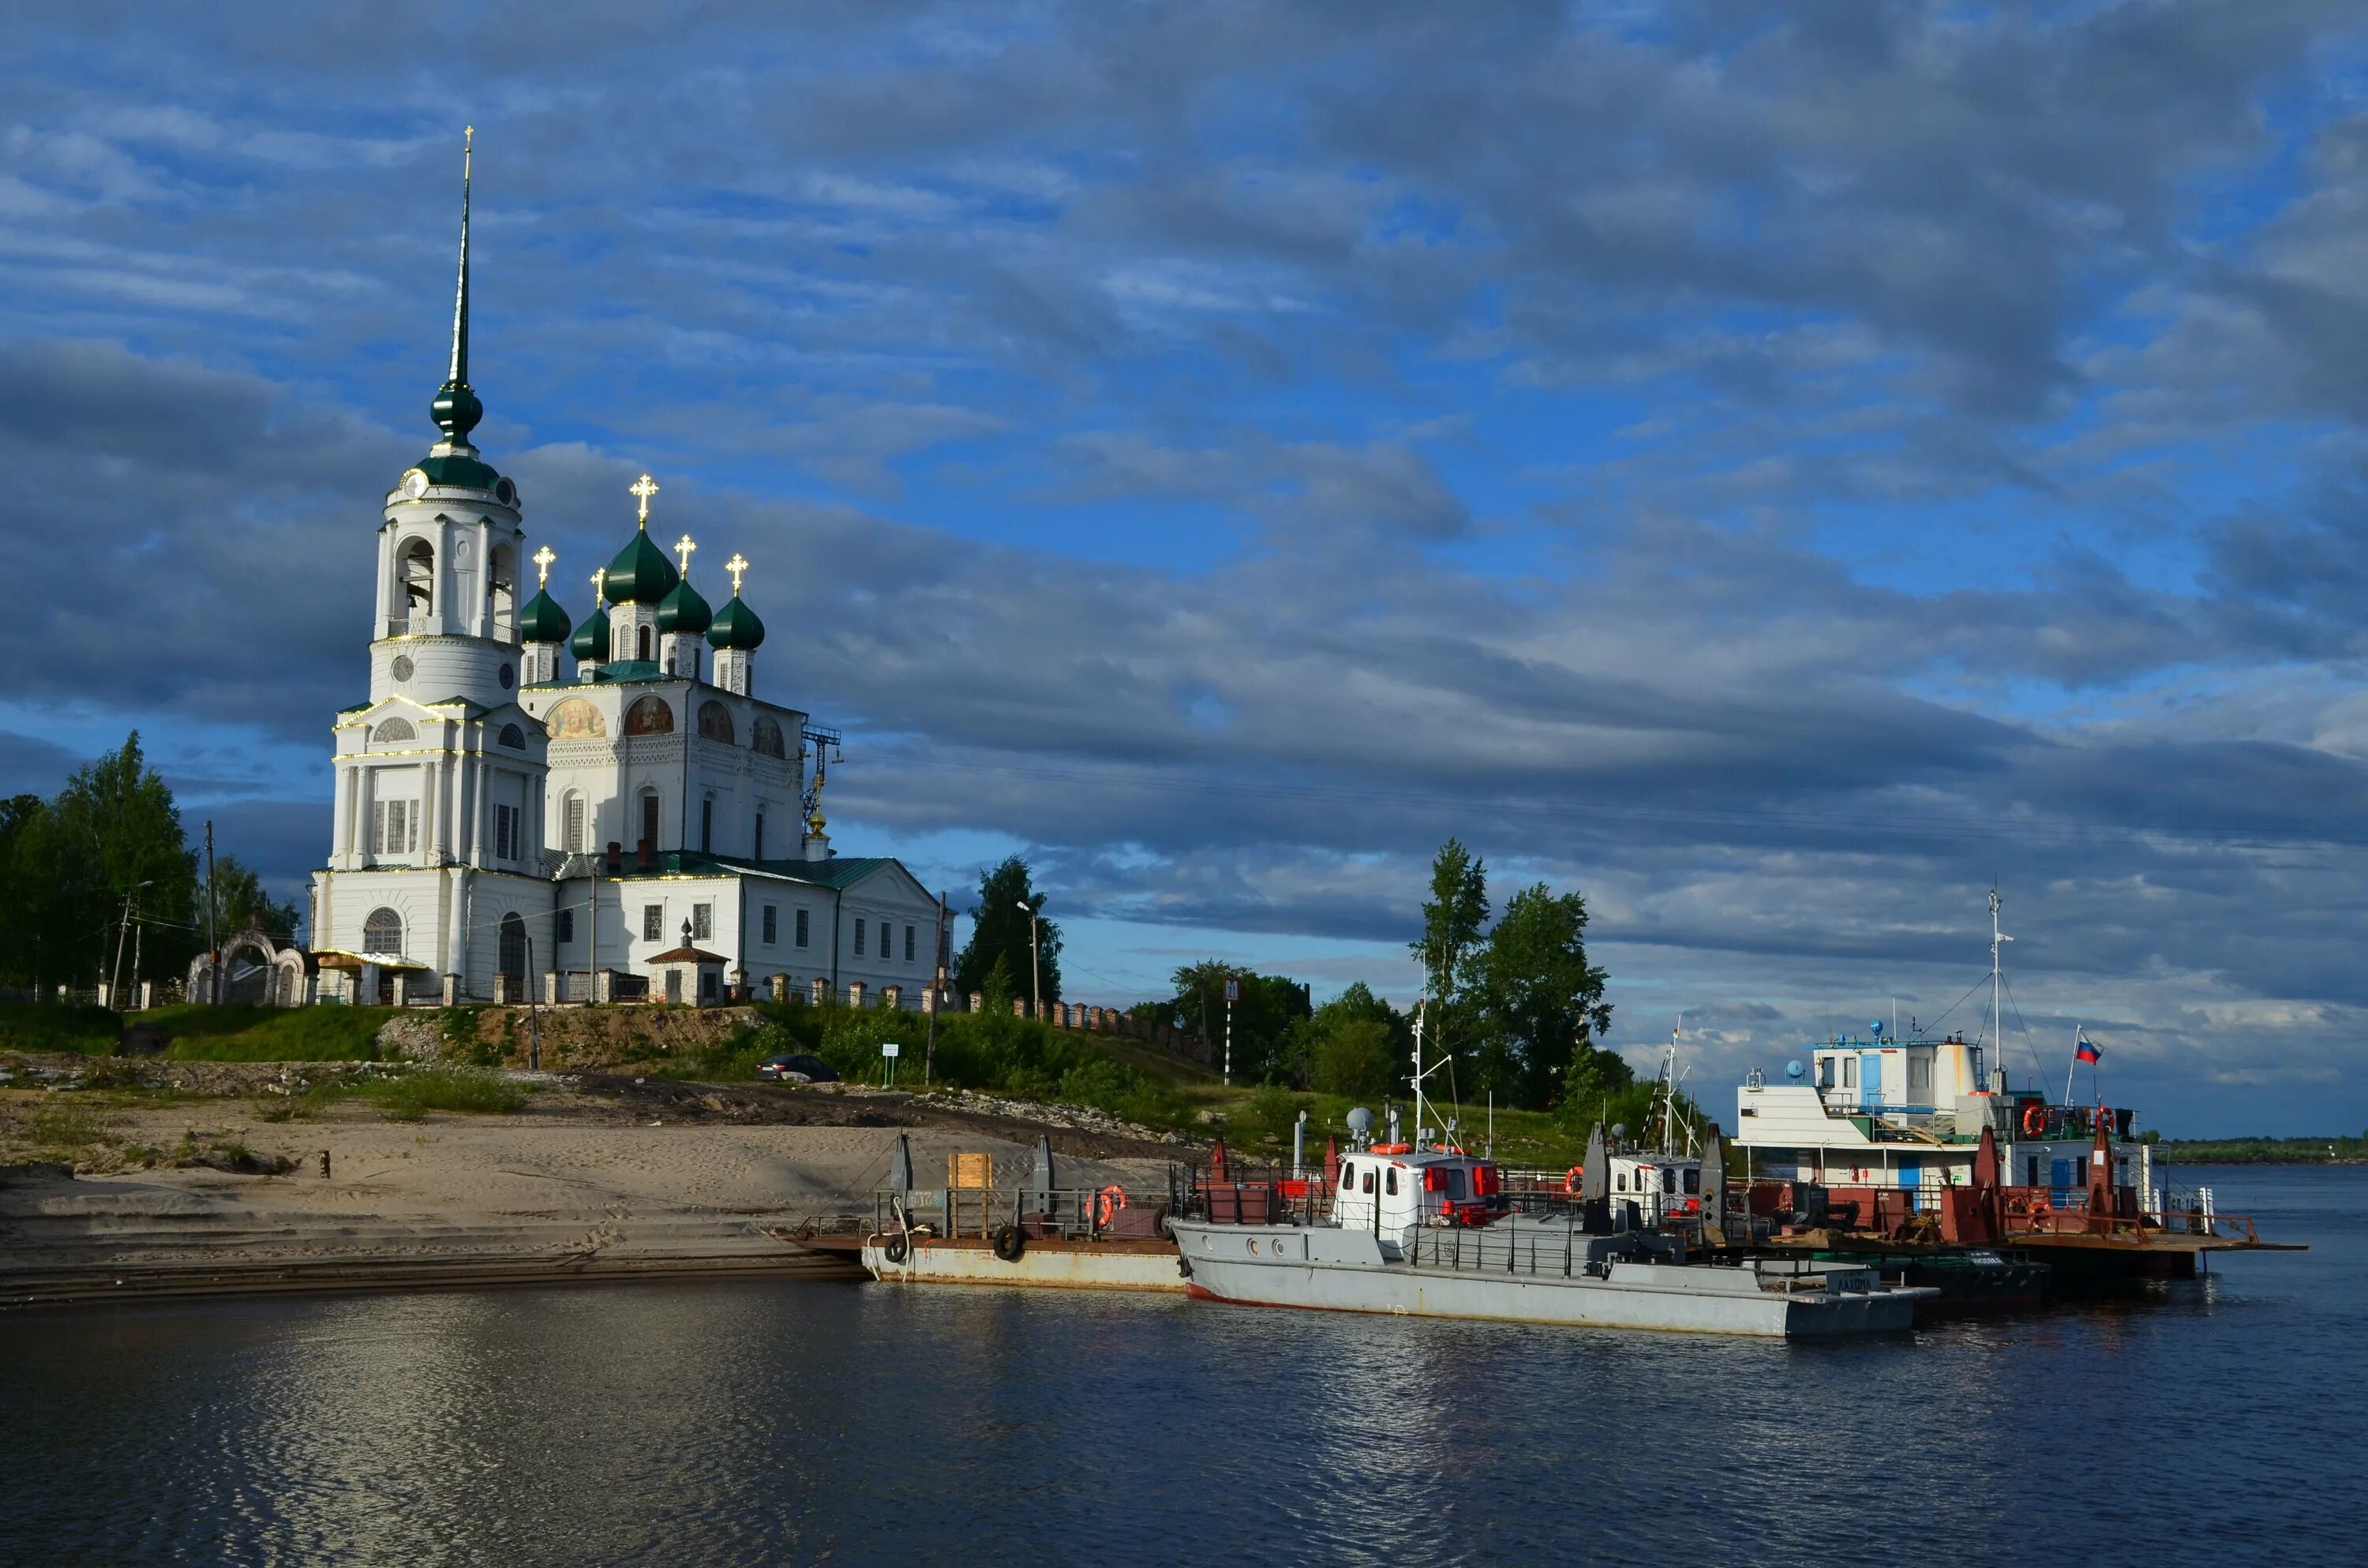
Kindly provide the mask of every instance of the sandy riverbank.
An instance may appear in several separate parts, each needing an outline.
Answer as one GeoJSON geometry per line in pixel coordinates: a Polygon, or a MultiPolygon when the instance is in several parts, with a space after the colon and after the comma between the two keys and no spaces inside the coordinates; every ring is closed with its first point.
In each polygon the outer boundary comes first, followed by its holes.
{"type": "Polygon", "coordinates": [[[0,1306],[204,1292],[626,1278],[691,1274],[844,1274],[843,1267],[785,1244],[772,1234],[814,1215],[869,1211],[900,1131],[911,1137],[918,1181],[937,1186],[952,1152],[994,1153],[999,1186],[1032,1166],[1034,1136],[1048,1131],[1064,1163],[1063,1185],[1164,1184],[1167,1151],[1096,1132],[1035,1127],[889,1096],[861,1097],[788,1089],[598,1084],[548,1088],[518,1116],[430,1115],[419,1121],[390,1120],[361,1100],[336,1102],[308,1120],[259,1122],[245,1097],[109,1104],[109,1136],[128,1144],[170,1146],[193,1131],[233,1138],[257,1154],[295,1160],[286,1176],[160,1168],[73,1176],[58,1167],[20,1167],[0,1176],[0,1306]]]}

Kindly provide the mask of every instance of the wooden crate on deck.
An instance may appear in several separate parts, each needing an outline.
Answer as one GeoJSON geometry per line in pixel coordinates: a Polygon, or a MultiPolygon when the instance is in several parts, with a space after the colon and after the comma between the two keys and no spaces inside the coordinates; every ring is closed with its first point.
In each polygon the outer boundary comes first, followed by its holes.
{"type": "Polygon", "coordinates": [[[987,1188],[993,1187],[993,1156],[985,1153],[956,1153],[949,1155],[949,1187],[958,1189],[987,1188]]]}

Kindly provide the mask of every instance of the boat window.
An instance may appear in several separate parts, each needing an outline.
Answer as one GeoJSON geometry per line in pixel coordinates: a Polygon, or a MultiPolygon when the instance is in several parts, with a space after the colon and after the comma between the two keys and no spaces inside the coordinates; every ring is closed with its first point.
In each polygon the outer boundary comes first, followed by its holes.
{"type": "Polygon", "coordinates": [[[1354,1191],[1355,1183],[1355,1168],[1352,1164],[1343,1162],[1340,1171],[1340,1189],[1345,1192],[1354,1191]]]}
{"type": "Polygon", "coordinates": [[[1677,1189],[1677,1168],[1668,1166],[1662,1171],[1663,1191],[1668,1193],[1675,1193],[1677,1189]]]}
{"type": "Polygon", "coordinates": [[[1842,1057],[1842,1086],[1848,1088],[1855,1087],[1857,1081],[1857,1058],[1853,1055],[1842,1057]]]}
{"type": "Polygon", "coordinates": [[[1461,1168],[1450,1168],[1445,1172],[1447,1195],[1450,1199],[1460,1200],[1466,1197],[1465,1173],[1461,1168]]]}
{"type": "Polygon", "coordinates": [[[1689,1194],[1699,1194],[1702,1189],[1702,1174],[1699,1167],[1686,1169],[1684,1176],[1684,1191],[1689,1194]]]}
{"type": "Polygon", "coordinates": [[[1386,1170],[1384,1176],[1384,1189],[1386,1194],[1394,1196],[1399,1192],[1398,1172],[1396,1167],[1393,1166],[1386,1170]]]}
{"type": "Polygon", "coordinates": [[[1627,1190],[1628,1185],[1628,1179],[1626,1172],[1622,1171],[1616,1176],[1617,1189],[1623,1192],[1627,1190]]]}
{"type": "Polygon", "coordinates": [[[1374,1177],[1372,1168],[1367,1168],[1361,1175],[1360,1190],[1363,1195],[1372,1195],[1374,1191],[1374,1177]]]}

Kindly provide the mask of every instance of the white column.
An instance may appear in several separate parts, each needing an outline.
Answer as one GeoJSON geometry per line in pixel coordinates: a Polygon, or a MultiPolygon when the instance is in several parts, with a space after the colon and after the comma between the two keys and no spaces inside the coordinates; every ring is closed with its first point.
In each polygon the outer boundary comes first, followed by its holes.
{"type": "Polygon", "coordinates": [[[477,759],[474,770],[474,801],[472,814],[472,847],[471,857],[471,865],[482,867],[487,864],[487,799],[490,771],[488,763],[482,756],[477,759]]]}
{"type": "Polygon", "coordinates": [[[351,837],[350,824],[351,768],[333,761],[334,790],[332,864],[350,853],[351,837]]]}

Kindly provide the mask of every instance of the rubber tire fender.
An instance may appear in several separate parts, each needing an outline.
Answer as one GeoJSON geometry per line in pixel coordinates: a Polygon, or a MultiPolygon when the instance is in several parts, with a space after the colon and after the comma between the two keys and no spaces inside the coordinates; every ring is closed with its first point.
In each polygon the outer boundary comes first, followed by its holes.
{"type": "Polygon", "coordinates": [[[884,1239],[882,1251],[885,1260],[892,1265],[902,1266],[910,1255],[910,1245],[907,1236],[902,1232],[892,1233],[884,1239]]]}
{"type": "Polygon", "coordinates": [[[1024,1252],[1025,1241],[1020,1231],[1015,1225],[1006,1224],[997,1230],[993,1239],[993,1253],[999,1260],[1008,1263],[1016,1263],[1024,1252]]]}

